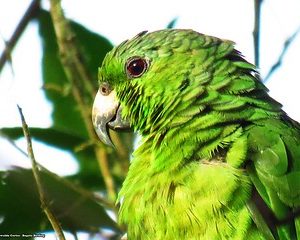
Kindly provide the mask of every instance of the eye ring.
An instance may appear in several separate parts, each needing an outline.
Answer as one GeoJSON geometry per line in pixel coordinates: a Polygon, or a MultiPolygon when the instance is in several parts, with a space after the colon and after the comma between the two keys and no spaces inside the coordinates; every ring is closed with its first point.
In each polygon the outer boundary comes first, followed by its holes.
{"type": "Polygon", "coordinates": [[[105,82],[103,83],[99,86],[99,91],[101,95],[105,96],[109,95],[112,90],[109,84],[105,82]]]}
{"type": "Polygon", "coordinates": [[[128,59],[126,63],[125,68],[126,73],[129,78],[137,78],[141,76],[145,73],[149,66],[149,62],[147,59],[137,56],[136,56],[128,59]]]}

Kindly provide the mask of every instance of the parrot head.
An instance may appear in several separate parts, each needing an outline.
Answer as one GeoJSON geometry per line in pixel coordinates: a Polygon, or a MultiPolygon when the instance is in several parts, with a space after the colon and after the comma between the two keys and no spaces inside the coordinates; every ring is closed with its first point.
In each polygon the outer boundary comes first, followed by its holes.
{"type": "Polygon", "coordinates": [[[193,31],[167,30],[162,30],[152,33],[142,32],[130,40],[125,41],[108,53],[103,62],[98,75],[100,85],[94,103],[92,116],[95,129],[100,139],[107,144],[112,145],[108,132],[108,128],[115,129],[126,129],[132,126],[143,134],[150,131],[152,127],[163,118],[165,106],[170,105],[177,99],[180,92],[191,83],[187,80],[187,72],[195,62],[191,61],[187,61],[186,55],[190,54],[192,50],[193,39],[197,40],[200,34],[193,31]]]}
{"type": "Polygon", "coordinates": [[[139,34],[130,40],[126,40],[107,54],[98,72],[99,88],[93,106],[92,120],[96,131],[99,137],[104,143],[112,145],[107,129],[122,129],[132,127],[142,135],[146,135],[165,132],[175,126],[183,124],[197,114],[210,108],[213,100],[218,107],[226,105],[226,101],[237,107],[236,98],[232,99],[227,96],[222,97],[218,91],[232,94],[233,93],[248,92],[256,88],[260,83],[249,73],[255,71],[254,66],[243,59],[239,52],[235,50],[233,42],[201,34],[192,30],[167,29],[149,33],[145,31],[139,34]],[[243,69],[237,73],[244,76],[242,80],[234,75],[238,68],[243,69]],[[201,95],[203,102],[197,102],[201,95]]]}

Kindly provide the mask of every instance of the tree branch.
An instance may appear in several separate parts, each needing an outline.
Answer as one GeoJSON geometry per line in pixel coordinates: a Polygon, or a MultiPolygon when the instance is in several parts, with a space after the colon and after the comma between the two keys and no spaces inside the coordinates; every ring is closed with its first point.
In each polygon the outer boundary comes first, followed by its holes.
{"type": "Polygon", "coordinates": [[[1,72],[4,66],[7,61],[10,61],[11,57],[11,53],[17,42],[29,23],[32,19],[34,17],[35,17],[38,12],[40,8],[40,0],[33,0],[26,11],[24,15],[17,26],[13,34],[10,39],[6,41],[6,45],[4,50],[1,55],[0,60],[0,72],[1,72]]]}
{"type": "Polygon", "coordinates": [[[263,80],[264,84],[265,83],[269,80],[271,76],[282,64],[283,59],[285,55],[291,44],[296,37],[300,31],[300,26],[291,36],[287,38],[283,45],[282,50],[277,60],[272,66],[268,72],[263,80]]]}
{"type": "MultiPolygon", "coordinates": [[[[60,56],[61,61],[68,79],[71,83],[72,89],[72,93],[78,105],[89,136],[92,142],[97,142],[98,140],[93,127],[90,114],[91,103],[87,101],[84,97],[86,94],[89,96],[94,96],[95,92],[91,84],[91,80],[87,70],[86,69],[81,56],[82,56],[76,43],[76,37],[64,15],[61,6],[60,0],[50,0],[50,11],[53,22],[59,48],[60,56]],[[85,94],[84,89],[85,90],[89,91],[85,94]]],[[[96,144],[94,150],[106,187],[110,199],[115,200],[116,196],[114,182],[109,169],[106,148],[102,145],[96,144]]]]}
{"type": "Polygon", "coordinates": [[[39,168],[35,159],[32,146],[32,143],[28,127],[25,120],[24,116],[22,112],[22,109],[18,106],[19,113],[21,117],[22,125],[24,136],[27,142],[27,148],[28,156],[30,159],[32,164],[32,168],[33,174],[37,187],[37,189],[41,203],[41,207],[45,213],[53,228],[59,240],[65,240],[65,239],[62,228],[61,228],[60,224],[55,216],[52,212],[47,201],[43,187],[41,179],[39,173],[39,168]]]}
{"type": "Polygon", "coordinates": [[[263,0],[254,0],[254,15],[255,13],[254,22],[253,38],[254,46],[254,52],[255,64],[258,68],[259,67],[260,61],[259,62],[260,48],[260,30],[261,12],[261,7],[263,0]]]}

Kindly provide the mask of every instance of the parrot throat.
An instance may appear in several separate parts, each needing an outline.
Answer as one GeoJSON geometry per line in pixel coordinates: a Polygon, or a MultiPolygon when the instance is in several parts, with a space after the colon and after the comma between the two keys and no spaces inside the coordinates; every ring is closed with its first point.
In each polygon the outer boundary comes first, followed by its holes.
{"type": "Polygon", "coordinates": [[[209,161],[218,162],[226,162],[226,157],[227,153],[233,146],[233,141],[237,139],[241,136],[243,129],[240,124],[234,123],[229,123],[225,126],[214,125],[210,127],[201,129],[195,129],[193,125],[199,120],[196,118],[189,121],[190,124],[182,125],[172,128],[165,132],[158,133],[152,137],[151,135],[146,138],[146,142],[151,143],[150,151],[151,151],[154,159],[151,165],[153,169],[153,172],[170,171],[179,171],[183,168],[192,163],[211,162],[209,161]]]}

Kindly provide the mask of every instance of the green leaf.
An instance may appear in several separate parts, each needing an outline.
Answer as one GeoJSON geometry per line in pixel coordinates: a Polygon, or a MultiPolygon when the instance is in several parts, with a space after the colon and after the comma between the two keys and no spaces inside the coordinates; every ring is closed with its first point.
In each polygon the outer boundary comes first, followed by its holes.
{"type": "MultiPolygon", "coordinates": [[[[72,183],[67,180],[63,179],[48,171],[42,170],[40,173],[42,182],[46,197],[51,209],[62,225],[64,230],[75,231],[99,232],[100,228],[107,228],[117,232],[119,230],[115,222],[108,216],[104,207],[91,193],[72,183]]],[[[25,169],[19,168],[5,172],[0,172],[0,215],[5,218],[0,227],[0,233],[23,233],[43,231],[52,229],[41,208],[41,205],[36,188],[36,184],[33,178],[32,171],[25,169]]]]}
{"type": "MultiPolygon", "coordinates": [[[[30,132],[33,137],[38,140],[53,146],[67,150],[74,150],[74,148],[81,144],[85,141],[85,139],[79,136],[73,135],[71,133],[67,133],[62,131],[60,131],[54,128],[30,128],[30,132]]],[[[10,138],[14,140],[23,137],[23,129],[20,127],[16,127],[14,128],[3,128],[2,127],[1,132],[10,138]]]]}

